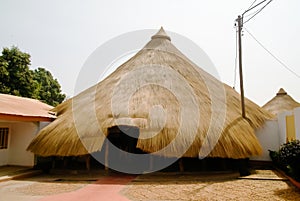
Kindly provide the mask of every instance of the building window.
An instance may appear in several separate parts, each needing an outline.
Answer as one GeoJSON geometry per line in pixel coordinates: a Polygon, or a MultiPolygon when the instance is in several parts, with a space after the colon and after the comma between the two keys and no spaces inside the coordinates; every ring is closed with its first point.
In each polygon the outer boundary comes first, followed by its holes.
{"type": "Polygon", "coordinates": [[[8,147],[8,140],[9,128],[0,128],[0,149],[7,149],[8,147]]]}

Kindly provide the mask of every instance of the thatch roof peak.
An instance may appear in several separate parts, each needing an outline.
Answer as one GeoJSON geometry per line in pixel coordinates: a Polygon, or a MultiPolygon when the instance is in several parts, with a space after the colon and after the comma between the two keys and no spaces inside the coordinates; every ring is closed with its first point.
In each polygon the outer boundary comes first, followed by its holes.
{"type": "Polygon", "coordinates": [[[190,60],[180,51],[172,44],[171,39],[167,34],[163,28],[162,26],[157,33],[152,36],[150,41],[144,46],[140,52],[145,51],[153,51],[151,50],[158,51],[162,51],[166,53],[172,54],[178,56],[183,59],[190,62],[190,60]]]}
{"type": "Polygon", "coordinates": [[[159,31],[154,35],[150,38],[153,39],[166,39],[170,41],[171,41],[171,39],[167,34],[163,28],[162,26],[159,31]]]}
{"type": "Polygon", "coordinates": [[[282,88],[281,87],[276,95],[278,96],[283,95],[287,95],[287,92],[282,88]]]}
{"type": "Polygon", "coordinates": [[[293,109],[297,107],[300,107],[300,103],[296,101],[282,88],[280,88],[275,97],[274,97],[263,106],[263,108],[276,115],[284,111],[292,110],[293,109]]]}

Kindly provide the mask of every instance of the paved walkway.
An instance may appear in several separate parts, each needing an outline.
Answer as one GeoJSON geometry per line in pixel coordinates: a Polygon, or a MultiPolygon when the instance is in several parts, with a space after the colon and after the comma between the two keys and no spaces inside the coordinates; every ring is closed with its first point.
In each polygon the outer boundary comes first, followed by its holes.
{"type": "Polygon", "coordinates": [[[117,175],[113,176],[107,176],[100,179],[96,182],[92,184],[90,184],[76,191],[46,197],[40,200],[41,201],[54,201],[52,200],[59,201],[100,201],[98,200],[105,201],[129,201],[128,199],[119,193],[122,189],[127,184],[135,178],[135,176],[127,175],[117,175]]]}

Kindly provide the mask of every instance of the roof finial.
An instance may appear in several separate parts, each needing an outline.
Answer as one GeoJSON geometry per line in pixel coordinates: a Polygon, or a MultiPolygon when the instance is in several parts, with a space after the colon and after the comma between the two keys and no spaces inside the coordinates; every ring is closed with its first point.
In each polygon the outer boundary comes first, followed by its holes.
{"type": "Polygon", "coordinates": [[[168,36],[162,26],[159,31],[154,35],[150,38],[153,39],[166,39],[170,41],[171,41],[171,38],[168,36]]]}
{"type": "Polygon", "coordinates": [[[282,88],[280,88],[280,89],[276,95],[278,96],[281,95],[287,95],[287,92],[282,88]]]}

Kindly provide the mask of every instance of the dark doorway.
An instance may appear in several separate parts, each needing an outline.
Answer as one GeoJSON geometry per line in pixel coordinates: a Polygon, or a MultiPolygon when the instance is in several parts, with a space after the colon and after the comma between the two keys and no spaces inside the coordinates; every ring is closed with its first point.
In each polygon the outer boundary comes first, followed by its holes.
{"type": "Polygon", "coordinates": [[[139,153],[142,151],[136,147],[139,135],[139,128],[137,127],[122,125],[120,126],[115,126],[108,128],[108,134],[107,138],[113,145],[117,147],[117,148],[129,153],[139,153]]]}
{"type": "Polygon", "coordinates": [[[144,154],[145,152],[136,147],[137,145],[138,139],[140,132],[138,127],[121,125],[108,128],[108,134],[106,139],[103,145],[102,151],[104,151],[105,166],[110,169],[132,172],[141,173],[149,168],[149,158],[145,157],[138,157],[139,154],[144,154]]]}

